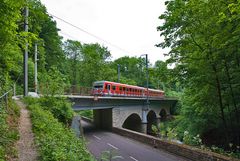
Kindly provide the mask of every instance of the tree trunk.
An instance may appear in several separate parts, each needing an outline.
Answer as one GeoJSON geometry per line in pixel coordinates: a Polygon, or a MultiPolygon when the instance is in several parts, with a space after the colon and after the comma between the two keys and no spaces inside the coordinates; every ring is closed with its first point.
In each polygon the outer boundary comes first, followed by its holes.
{"type": "Polygon", "coordinates": [[[216,66],[215,64],[212,64],[212,68],[214,72],[215,76],[216,85],[218,98],[219,98],[219,107],[221,112],[221,116],[223,123],[224,127],[224,131],[226,139],[226,145],[229,142],[228,131],[227,125],[224,113],[224,109],[223,104],[221,90],[221,86],[219,78],[217,71],[216,66]]]}
{"type": "Polygon", "coordinates": [[[225,69],[228,81],[228,83],[230,90],[231,95],[234,108],[236,120],[236,125],[238,126],[232,128],[237,128],[237,130],[233,130],[233,132],[235,131],[237,132],[236,137],[237,137],[237,141],[236,141],[240,146],[240,123],[239,116],[239,112],[236,101],[232,86],[230,74],[228,65],[226,59],[224,61],[225,69]]]}

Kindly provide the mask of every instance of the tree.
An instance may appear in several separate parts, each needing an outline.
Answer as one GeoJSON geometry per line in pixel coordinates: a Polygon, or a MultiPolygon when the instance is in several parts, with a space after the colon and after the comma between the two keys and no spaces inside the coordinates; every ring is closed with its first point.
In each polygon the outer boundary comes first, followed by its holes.
{"type": "Polygon", "coordinates": [[[203,1],[191,0],[187,1],[183,0],[166,1],[167,11],[158,18],[165,20],[165,23],[157,29],[161,31],[161,35],[165,37],[165,41],[157,45],[160,47],[170,47],[171,49],[168,55],[170,56],[169,63],[175,63],[179,79],[186,89],[183,97],[182,120],[184,122],[180,128],[186,126],[193,135],[199,133],[206,136],[211,130],[216,129],[220,130],[225,137],[224,143],[219,143],[227,145],[230,141],[240,145],[240,133],[238,129],[240,125],[239,120],[239,101],[237,101],[236,96],[239,95],[239,81],[235,81],[239,78],[239,52],[239,38],[236,34],[239,30],[239,18],[235,21],[231,21],[225,17],[233,18],[232,13],[239,15],[239,13],[231,11],[232,2],[228,1],[203,1]],[[186,125],[187,122],[191,124],[186,125]],[[195,118],[193,122],[193,117],[195,118]]]}
{"type": "Polygon", "coordinates": [[[69,72],[71,76],[70,78],[72,86],[73,85],[77,85],[77,80],[79,77],[79,73],[80,63],[82,60],[82,46],[80,42],[71,40],[67,40],[64,44],[63,49],[64,47],[64,51],[67,57],[67,58],[70,62],[69,61],[70,68],[69,72]]]}
{"type": "Polygon", "coordinates": [[[18,42],[19,36],[17,31],[18,27],[17,23],[21,18],[21,9],[24,5],[24,1],[22,0],[15,2],[8,0],[1,0],[0,3],[0,22],[1,26],[0,31],[0,48],[1,46],[0,55],[0,95],[10,88],[12,85],[12,80],[16,81],[18,77],[21,72],[21,63],[22,57],[20,49],[19,51],[18,42]]]}
{"type": "Polygon", "coordinates": [[[105,76],[107,76],[106,72],[108,71],[112,71],[109,68],[107,61],[108,61],[111,55],[107,48],[105,47],[103,47],[98,44],[85,44],[83,45],[82,46],[82,52],[83,56],[80,68],[80,75],[81,73],[80,81],[81,85],[88,87],[91,87],[93,82],[96,81],[106,78],[105,76]]]}
{"type": "Polygon", "coordinates": [[[113,66],[113,68],[117,70],[117,66],[119,63],[120,67],[121,78],[120,81],[122,83],[130,84],[132,85],[145,86],[146,84],[146,75],[144,70],[146,70],[145,67],[145,59],[141,58],[132,57],[124,56],[126,57],[122,57],[114,61],[113,66]]]}

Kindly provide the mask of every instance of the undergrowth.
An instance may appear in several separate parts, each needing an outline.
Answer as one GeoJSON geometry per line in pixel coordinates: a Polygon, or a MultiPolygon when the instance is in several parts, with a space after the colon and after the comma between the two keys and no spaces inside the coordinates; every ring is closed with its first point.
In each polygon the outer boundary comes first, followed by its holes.
{"type": "Polygon", "coordinates": [[[77,113],[82,116],[86,117],[90,119],[93,119],[93,110],[81,110],[83,111],[78,111],[77,113]]]}
{"type": "Polygon", "coordinates": [[[18,122],[20,115],[20,111],[19,109],[13,101],[9,100],[8,103],[8,105],[1,103],[0,106],[0,160],[10,160],[17,157],[17,151],[15,146],[14,146],[16,142],[19,138],[18,126],[18,122]]]}
{"type": "Polygon", "coordinates": [[[33,131],[35,135],[35,141],[39,150],[40,154],[40,159],[44,161],[60,161],[58,160],[67,161],[74,161],[93,160],[93,158],[87,150],[85,144],[83,140],[75,137],[74,133],[66,126],[62,123],[67,123],[69,115],[64,113],[63,111],[72,111],[63,105],[56,104],[50,101],[56,101],[55,98],[50,98],[47,100],[45,100],[49,98],[40,99],[36,100],[37,99],[29,99],[28,97],[27,101],[29,110],[31,111],[31,115],[33,127],[33,131]],[[50,107],[54,104],[54,108],[59,110],[54,110],[48,107],[50,103],[50,107]]]}

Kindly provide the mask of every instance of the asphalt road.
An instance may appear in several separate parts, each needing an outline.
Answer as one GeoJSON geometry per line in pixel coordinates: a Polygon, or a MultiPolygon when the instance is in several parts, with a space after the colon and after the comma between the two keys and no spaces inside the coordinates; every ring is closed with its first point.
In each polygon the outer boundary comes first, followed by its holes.
{"type": "Polygon", "coordinates": [[[113,161],[149,161],[183,161],[187,160],[187,159],[176,156],[167,152],[156,149],[150,146],[131,139],[126,138],[117,134],[105,131],[95,130],[93,126],[88,123],[84,121],[82,121],[82,125],[84,130],[84,135],[86,139],[87,143],[87,146],[90,152],[99,160],[103,155],[104,151],[109,155],[111,152],[112,156],[118,157],[113,161]]]}

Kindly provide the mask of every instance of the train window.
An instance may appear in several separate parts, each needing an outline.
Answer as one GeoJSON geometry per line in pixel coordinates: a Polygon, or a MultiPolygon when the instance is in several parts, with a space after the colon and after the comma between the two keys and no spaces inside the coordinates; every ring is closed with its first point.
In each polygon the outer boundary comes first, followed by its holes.
{"type": "Polygon", "coordinates": [[[125,89],[127,88],[123,87],[123,91],[127,90],[125,89]]]}
{"type": "Polygon", "coordinates": [[[111,89],[111,85],[109,84],[107,84],[107,88],[105,89],[110,90],[111,89]]]}
{"type": "Polygon", "coordinates": [[[112,86],[112,90],[116,90],[116,86],[112,86]]]}
{"type": "Polygon", "coordinates": [[[98,89],[102,89],[103,86],[101,85],[95,85],[94,88],[96,89],[97,88],[98,89]]]}
{"type": "Polygon", "coordinates": [[[121,87],[120,85],[119,90],[122,91],[122,86],[121,87]]]}
{"type": "Polygon", "coordinates": [[[126,91],[129,91],[129,88],[126,88],[126,91]]]}

